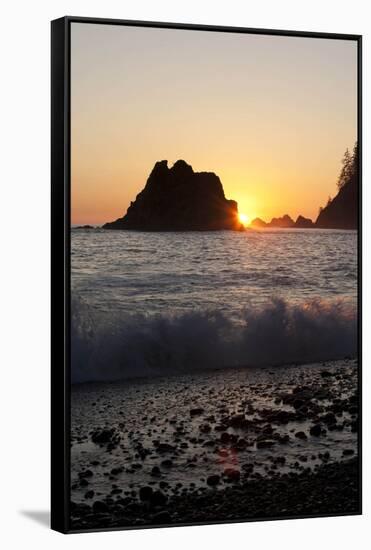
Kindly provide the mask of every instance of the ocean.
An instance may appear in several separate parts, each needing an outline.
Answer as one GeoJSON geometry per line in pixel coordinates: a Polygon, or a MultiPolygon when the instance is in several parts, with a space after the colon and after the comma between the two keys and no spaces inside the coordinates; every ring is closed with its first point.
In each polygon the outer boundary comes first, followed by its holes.
{"type": "Polygon", "coordinates": [[[292,230],[198,233],[156,233],[73,229],[71,265],[72,300],[71,355],[71,524],[73,528],[138,526],[357,512],[359,499],[358,466],[357,257],[357,234],[350,231],[292,230]]]}
{"type": "Polygon", "coordinates": [[[263,365],[268,366],[343,358],[356,354],[357,313],[357,233],[353,231],[325,230],[287,230],[196,232],[167,232],[110,231],[98,229],[71,229],[72,344],[72,382],[80,382],[182,374],[207,369],[263,365]]]}

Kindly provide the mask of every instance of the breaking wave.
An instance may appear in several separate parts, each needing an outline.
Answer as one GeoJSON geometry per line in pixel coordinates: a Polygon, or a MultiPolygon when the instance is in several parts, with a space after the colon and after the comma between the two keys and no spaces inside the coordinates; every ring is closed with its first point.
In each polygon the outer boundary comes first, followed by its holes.
{"type": "Polygon", "coordinates": [[[200,370],[241,366],[273,366],[338,359],[347,356],[354,357],[357,352],[357,316],[355,308],[340,300],[328,302],[317,299],[301,304],[291,304],[281,299],[275,298],[260,308],[247,306],[237,321],[218,311],[194,311],[180,315],[160,316],[148,316],[136,314],[124,314],[111,317],[92,311],[82,300],[75,298],[72,303],[71,342],[72,368],[71,377],[72,383],[92,381],[107,381],[127,378],[191,373],[200,370]]]}

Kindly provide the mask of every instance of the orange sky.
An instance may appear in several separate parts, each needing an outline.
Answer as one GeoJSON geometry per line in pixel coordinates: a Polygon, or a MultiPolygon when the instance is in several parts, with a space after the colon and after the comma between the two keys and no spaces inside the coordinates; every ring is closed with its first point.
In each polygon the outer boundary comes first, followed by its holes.
{"type": "Polygon", "coordinates": [[[257,216],[267,219],[287,213],[294,218],[299,214],[316,219],[319,207],[326,204],[329,195],[334,196],[342,156],[347,147],[353,147],[357,131],[357,44],[351,41],[144,28],[72,23],[71,120],[72,224],[100,224],[121,217],[144,184],[155,162],[166,158],[171,166],[177,159],[183,158],[197,171],[214,171],[221,179],[227,197],[238,201],[239,211],[252,218],[257,216]]]}

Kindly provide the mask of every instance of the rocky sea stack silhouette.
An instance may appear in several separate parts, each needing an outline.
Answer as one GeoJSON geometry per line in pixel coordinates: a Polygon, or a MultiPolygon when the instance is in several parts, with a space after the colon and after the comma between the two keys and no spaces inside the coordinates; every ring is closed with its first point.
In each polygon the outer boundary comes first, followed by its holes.
{"type": "Polygon", "coordinates": [[[315,225],[319,228],[350,229],[355,230],[358,226],[358,214],[359,158],[358,143],[356,142],[351,154],[347,148],[342,160],[342,168],[337,183],[338,189],[338,193],[333,199],[329,198],[327,205],[323,208],[321,208],[315,225]]]}
{"type": "Polygon", "coordinates": [[[316,222],[315,226],[319,228],[348,229],[357,229],[358,225],[358,178],[354,175],[340,188],[338,193],[320,212],[316,222]]]}
{"type": "Polygon", "coordinates": [[[299,215],[295,222],[289,215],[285,214],[284,216],[277,218],[272,218],[271,222],[266,222],[259,218],[255,218],[251,223],[251,227],[258,229],[267,228],[282,228],[286,229],[291,228],[314,228],[315,226],[311,219],[303,217],[302,215],[299,215]]]}
{"type": "Polygon", "coordinates": [[[314,228],[315,226],[311,219],[309,218],[307,218],[301,215],[299,215],[295,223],[295,227],[298,228],[314,228]]]}
{"type": "Polygon", "coordinates": [[[156,163],[143,190],[137,195],[136,200],[132,202],[124,216],[103,226],[104,229],[138,230],[151,231],[179,231],[238,230],[244,229],[238,218],[238,209],[236,201],[226,199],[221,181],[215,173],[209,172],[194,172],[191,166],[183,160],[179,160],[169,169],[167,160],[163,160],[156,163]]]}

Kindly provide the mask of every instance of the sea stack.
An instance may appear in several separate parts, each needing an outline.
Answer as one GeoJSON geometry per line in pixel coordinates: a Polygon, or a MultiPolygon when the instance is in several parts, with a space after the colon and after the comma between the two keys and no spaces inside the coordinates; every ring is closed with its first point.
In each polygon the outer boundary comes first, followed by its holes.
{"type": "Polygon", "coordinates": [[[299,215],[295,223],[295,227],[298,228],[314,228],[314,225],[311,219],[309,218],[307,218],[301,215],[299,215]]]}
{"type": "Polygon", "coordinates": [[[156,162],[144,188],[137,196],[135,201],[131,203],[125,215],[115,221],[107,223],[102,227],[106,229],[136,230],[151,231],[183,231],[240,230],[244,229],[238,218],[238,209],[236,201],[226,199],[221,181],[215,173],[209,172],[194,172],[191,166],[183,160],[179,160],[169,169],[167,160],[156,162]]]}
{"type": "Polygon", "coordinates": [[[256,218],[250,223],[251,227],[260,229],[261,228],[266,228],[268,225],[265,221],[260,218],[256,218]]]}
{"type": "Polygon", "coordinates": [[[275,228],[291,228],[295,226],[295,222],[292,219],[288,214],[285,214],[284,216],[276,218],[272,218],[271,222],[269,224],[270,227],[275,228]]]}
{"type": "Polygon", "coordinates": [[[315,224],[317,228],[355,230],[358,226],[358,179],[354,174],[339,191],[337,195],[321,210],[315,224]]]}

